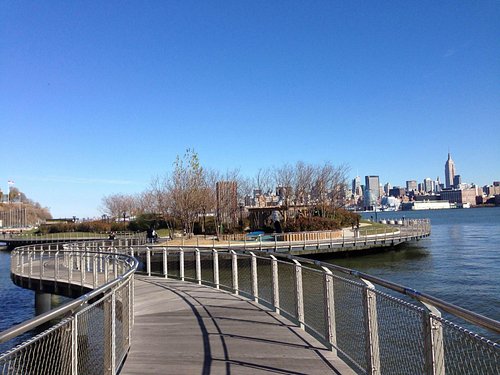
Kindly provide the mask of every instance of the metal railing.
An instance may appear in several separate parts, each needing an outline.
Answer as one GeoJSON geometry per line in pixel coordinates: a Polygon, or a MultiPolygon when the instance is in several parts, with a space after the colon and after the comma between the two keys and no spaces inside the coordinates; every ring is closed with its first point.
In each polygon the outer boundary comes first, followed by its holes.
{"type": "MultiPolygon", "coordinates": [[[[68,242],[78,240],[93,240],[101,238],[104,239],[108,239],[111,233],[109,232],[71,232],[39,234],[17,232],[1,231],[0,229],[0,241],[3,239],[9,240],[9,239],[13,240],[34,241],[40,242],[47,241],[53,241],[68,242]]],[[[144,232],[132,232],[121,231],[117,232],[112,232],[112,233],[116,239],[128,239],[139,238],[145,241],[146,233],[144,232]]]]}
{"type": "MultiPolygon", "coordinates": [[[[385,225],[378,227],[364,227],[340,230],[275,233],[263,234],[250,237],[243,234],[222,235],[219,242],[212,236],[210,245],[214,248],[225,248],[237,250],[256,250],[261,251],[265,250],[293,252],[313,248],[346,248],[361,247],[401,243],[402,242],[427,237],[431,232],[431,225],[429,219],[400,220],[401,225],[385,225]]],[[[195,240],[197,248],[203,246],[203,236],[196,236],[195,240]]],[[[182,240],[182,246],[186,246],[184,237],[182,240]]]]}
{"type": "Polygon", "coordinates": [[[327,263],[280,254],[275,254],[183,248],[174,249],[160,248],[135,247],[120,250],[131,253],[141,261],[140,271],[150,276],[170,277],[206,285],[241,295],[269,307],[311,333],[350,365],[356,372],[371,374],[500,374],[500,345],[494,341],[500,339],[500,322],[488,318],[428,295],[373,276],[327,263]],[[451,320],[464,321],[461,326],[451,320]],[[482,331],[483,337],[471,331],[482,331]]]}
{"type": "Polygon", "coordinates": [[[0,333],[0,343],[14,339],[25,333],[55,322],[53,326],[23,343],[0,355],[0,374],[115,374],[122,364],[130,346],[133,323],[133,275],[138,266],[138,261],[132,257],[104,249],[97,251],[75,248],[71,245],[54,244],[50,245],[27,246],[13,250],[11,256],[11,274],[13,279],[26,282],[29,287],[38,290],[47,291],[52,285],[56,289],[75,285],[88,292],[68,303],[0,333]]]}

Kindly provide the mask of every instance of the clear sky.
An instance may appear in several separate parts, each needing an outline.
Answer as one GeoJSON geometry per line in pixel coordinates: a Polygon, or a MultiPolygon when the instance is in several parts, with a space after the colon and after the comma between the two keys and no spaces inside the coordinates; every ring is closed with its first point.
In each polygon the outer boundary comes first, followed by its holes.
{"type": "Polygon", "coordinates": [[[444,178],[444,166],[449,148],[463,181],[485,185],[500,179],[500,1],[489,1],[65,1],[5,1],[0,1],[0,134],[1,140],[0,185],[5,192],[9,179],[29,197],[50,208],[53,216],[99,216],[102,196],[117,193],[143,192],[153,177],[170,171],[175,157],[191,147],[198,152],[203,165],[223,171],[237,168],[251,176],[260,168],[302,161],[312,163],[349,163],[352,176],[379,175],[382,183],[404,184],[407,179],[444,178]]]}

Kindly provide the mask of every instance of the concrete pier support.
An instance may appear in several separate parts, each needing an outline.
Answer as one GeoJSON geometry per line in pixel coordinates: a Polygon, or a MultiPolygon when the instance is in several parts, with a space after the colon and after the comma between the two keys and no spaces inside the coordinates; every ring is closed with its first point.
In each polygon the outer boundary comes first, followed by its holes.
{"type": "Polygon", "coordinates": [[[39,315],[48,311],[51,310],[51,293],[35,292],[35,315],[39,315]]]}

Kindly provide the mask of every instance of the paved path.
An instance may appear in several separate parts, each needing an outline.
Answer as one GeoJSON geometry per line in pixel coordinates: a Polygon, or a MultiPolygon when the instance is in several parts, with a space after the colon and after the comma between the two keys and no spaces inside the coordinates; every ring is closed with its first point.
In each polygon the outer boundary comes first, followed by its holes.
{"type": "Polygon", "coordinates": [[[252,302],[231,294],[200,285],[162,278],[136,276],[135,289],[135,325],[133,333],[132,346],[121,372],[122,375],[135,374],[257,374],[261,373],[284,374],[349,374],[353,373],[347,366],[309,335],[278,315],[252,302]]]}

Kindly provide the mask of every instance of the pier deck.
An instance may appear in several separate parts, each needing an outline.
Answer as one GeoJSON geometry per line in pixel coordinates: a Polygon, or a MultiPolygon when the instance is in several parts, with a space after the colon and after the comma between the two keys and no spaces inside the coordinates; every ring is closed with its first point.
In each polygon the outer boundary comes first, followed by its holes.
{"type": "Polygon", "coordinates": [[[352,370],[330,351],[301,329],[269,310],[240,297],[205,286],[168,279],[136,276],[135,287],[135,325],[132,338],[132,346],[121,372],[122,375],[137,374],[250,374],[263,373],[286,374],[353,374],[352,370]]]}

